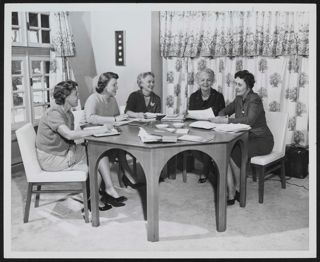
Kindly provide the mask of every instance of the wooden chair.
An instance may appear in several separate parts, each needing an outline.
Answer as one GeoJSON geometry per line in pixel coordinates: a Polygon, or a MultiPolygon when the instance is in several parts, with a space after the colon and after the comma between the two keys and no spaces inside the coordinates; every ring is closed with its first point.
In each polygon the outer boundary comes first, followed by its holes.
{"type": "Polygon", "coordinates": [[[83,197],[85,221],[87,223],[89,222],[88,213],[88,201],[86,183],[88,177],[88,173],[83,171],[69,171],[49,172],[42,170],[38,162],[35,144],[36,134],[34,129],[30,122],[17,130],[16,129],[16,134],[26,175],[28,185],[26,205],[24,215],[24,223],[28,222],[32,194],[36,193],[35,207],[39,207],[40,193],[83,193],[83,197]],[[81,189],[67,189],[61,190],[55,189],[45,190],[41,190],[41,185],[59,185],[67,183],[78,183],[81,185],[81,189]],[[34,186],[37,186],[36,190],[34,190],[34,186]]]}
{"type": "Polygon", "coordinates": [[[274,137],[274,145],[273,149],[271,153],[267,155],[252,157],[250,161],[251,165],[253,168],[253,180],[256,181],[256,173],[258,174],[259,190],[259,203],[263,203],[264,191],[264,181],[271,176],[267,177],[265,176],[267,175],[280,168],[281,168],[281,180],[282,188],[286,188],[285,171],[285,151],[286,141],[285,141],[287,129],[288,121],[288,113],[272,112],[266,112],[266,116],[267,124],[271,131],[274,137]]]}

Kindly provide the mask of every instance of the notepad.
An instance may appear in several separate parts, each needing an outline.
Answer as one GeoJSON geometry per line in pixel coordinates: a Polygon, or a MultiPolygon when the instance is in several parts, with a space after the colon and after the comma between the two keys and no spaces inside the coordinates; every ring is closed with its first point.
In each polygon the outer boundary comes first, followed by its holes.
{"type": "Polygon", "coordinates": [[[119,131],[115,129],[111,129],[104,133],[101,133],[93,134],[93,136],[98,137],[108,136],[119,135],[120,133],[119,131]]]}

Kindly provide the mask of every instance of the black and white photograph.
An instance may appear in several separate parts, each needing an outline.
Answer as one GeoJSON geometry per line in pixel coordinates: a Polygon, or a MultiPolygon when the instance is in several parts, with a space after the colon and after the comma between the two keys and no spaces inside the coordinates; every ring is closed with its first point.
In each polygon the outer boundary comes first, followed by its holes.
{"type": "Polygon", "coordinates": [[[176,4],[136,3],[50,3],[6,3],[4,7],[4,167],[3,178],[4,258],[316,258],[316,118],[316,4],[288,3],[277,4],[187,3],[176,4]]]}

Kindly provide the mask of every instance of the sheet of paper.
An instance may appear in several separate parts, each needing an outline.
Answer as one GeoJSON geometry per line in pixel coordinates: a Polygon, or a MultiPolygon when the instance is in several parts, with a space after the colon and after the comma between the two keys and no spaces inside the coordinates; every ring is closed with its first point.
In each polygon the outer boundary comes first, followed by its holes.
{"type": "Polygon", "coordinates": [[[237,123],[238,124],[229,123],[231,124],[217,124],[215,128],[215,131],[226,132],[238,132],[248,130],[252,128],[249,125],[237,123]]]}
{"type": "Polygon", "coordinates": [[[214,118],[215,116],[211,108],[207,108],[209,109],[201,110],[188,110],[188,113],[187,118],[195,119],[200,120],[207,120],[211,118],[214,118]]]}
{"type": "Polygon", "coordinates": [[[199,136],[193,135],[184,135],[182,136],[181,136],[177,139],[180,140],[186,141],[199,142],[204,142],[207,140],[204,138],[199,136]]]}
{"type": "Polygon", "coordinates": [[[218,124],[213,123],[208,121],[196,121],[194,122],[190,124],[189,123],[189,127],[201,128],[206,129],[211,129],[215,128],[218,124]]]}

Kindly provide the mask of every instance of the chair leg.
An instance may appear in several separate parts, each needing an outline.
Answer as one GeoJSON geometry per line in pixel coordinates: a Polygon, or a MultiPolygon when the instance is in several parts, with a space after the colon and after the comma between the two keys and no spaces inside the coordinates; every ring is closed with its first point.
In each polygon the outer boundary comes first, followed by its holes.
{"type": "Polygon", "coordinates": [[[259,199],[259,203],[263,203],[264,193],[264,174],[265,170],[264,166],[259,166],[255,169],[258,171],[258,180],[259,184],[258,187],[259,199]]]}
{"type": "MultiPolygon", "coordinates": [[[[36,193],[35,204],[34,206],[37,207],[39,207],[40,193],[36,193]]],[[[40,191],[41,189],[41,185],[38,185],[37,187],[37,191],[40,191]]]]}
{"type": "Polygon", "coordinates": [[[81,183],[82,184],[83,196],[84,212],[85,218],[85,222],[88,223],[89,221],[88,205],[88,201],[87,188],[86,181],[81,183]]]}
{"type": "Polygon", "coordinates": [[[31,201],[32,191],[33,185],[32,183],[28,183],[27,196],[25,208],[24,217],[24,223],[27,223],[29,218],[29,214],[31,201]]]}
{"type": "Polygon", "coordinates": [[[124,171],[122,166],[120,162],[120,159],[118,163],[119,165],[119,170],[117,174],[118,174],[119,185],[121,188],[125,187],[124,183],[123,182],[124,171]]]}
{"type": "Polygon", "coordinates": [[[256,182],[257,181],[256,168],[254,165],[250,165],[251,167],[252,174],[252,178],[253,182],[256,182]]]}
{"type": "Polygon", "coordinates": [[[133,157],[133,173],[134,177],[137,177],[137,172],[136,159],[137,158],[133,157]]]}
{"type": "Polygon", "coordinates": [[[285,171],[285,159],[282,159],[281,164],[281,180],[282,188],[286,189],[284,188],[286,188],[286,184],[285,171]]]}
{"type": "Polygon", "coordinates": [[[174,180],[176,179],[177,163],[177,159],[175,155],[171,160],[168,161],[168,165],[167,169],[168,171],[168,175],[170,179],[174,180]]]}
{"type": "Polygon", "coordinates": [[[183,154],[183,167],[182,174],[183,182],[186,183],[187,181],[187,155],[188,157],[187,151],[184,151],[183,154]]]}

